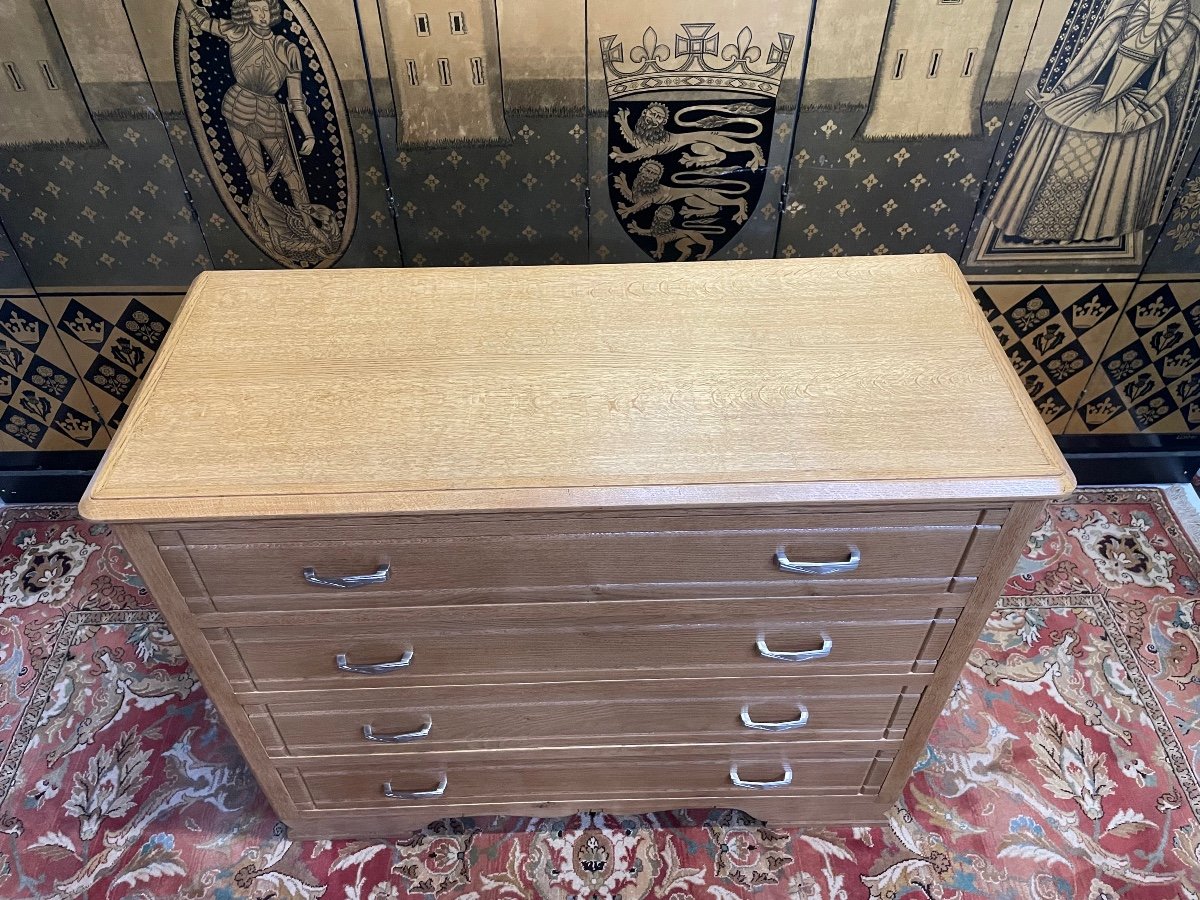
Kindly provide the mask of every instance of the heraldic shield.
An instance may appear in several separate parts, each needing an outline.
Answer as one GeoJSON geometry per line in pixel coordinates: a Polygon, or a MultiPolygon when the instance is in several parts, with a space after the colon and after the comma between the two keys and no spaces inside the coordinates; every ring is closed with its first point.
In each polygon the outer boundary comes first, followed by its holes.
{"type": "Polygon", "coordinates": [[[609,190],[615,214],[630,237],[655,261],[705,260],[731,240],[754,211],[764,186],[776,100],[794,37],[780,32],[761,63],[763,50],[754,45],[750,28],[742,28],[734,42],[722,44],[714,23],[681,24],[683,34],[675,35],[674,52],[648,27],[640,44],[627,51],[614,34],[599,40],[609,100],[609,190]]]}
{"type": "Polygon", "coordinates": [[[356,161],[346,108],[333,60],[301,0],[180,0],[175,29],[175,59],[179,88],[195,142],[219,198],[243,231],[263,252],[282,265],[295,268],[327,267],[338,261],[350,243],[357,211],[356,161]]]}

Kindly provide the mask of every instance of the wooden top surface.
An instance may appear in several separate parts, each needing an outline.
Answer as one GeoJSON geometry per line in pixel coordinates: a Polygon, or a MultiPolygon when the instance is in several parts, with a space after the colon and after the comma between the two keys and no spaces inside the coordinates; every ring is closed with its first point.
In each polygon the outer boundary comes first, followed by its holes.
{"type": "Polygon", "coordinates": [[[588,507],[1052,497],[1071,491],[1074,480],[953,262],[943,255],[594,266],[205,273],[196,282],[79,508],[87,518],[116,521],[588,507]]]}

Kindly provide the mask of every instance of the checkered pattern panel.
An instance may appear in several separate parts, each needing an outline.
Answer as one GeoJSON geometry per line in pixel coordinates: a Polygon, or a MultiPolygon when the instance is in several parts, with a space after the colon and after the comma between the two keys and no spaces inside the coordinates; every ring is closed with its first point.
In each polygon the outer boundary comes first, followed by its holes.
{"type": "Polygon", "coordinates": [[[1064,429],[1130,290],[1129,284],[989,284],[976,287],[975,295],[1014,367],[1046,423],[1056,434],[1064,429]]]}
{"type": "Polygon", "coordinates": [[[0,300],[0,404],[0,451],[101,449],[107,445],[110,436],[37,298],[32,296],[9,295],[0,300]]]}

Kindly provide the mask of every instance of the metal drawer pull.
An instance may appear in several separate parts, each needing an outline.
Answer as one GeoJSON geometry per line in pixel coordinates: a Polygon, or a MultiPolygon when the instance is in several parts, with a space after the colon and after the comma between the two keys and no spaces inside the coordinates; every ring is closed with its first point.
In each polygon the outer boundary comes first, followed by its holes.
{"type": "Polygon", "coordinates": [[[774,557],[779,569],[786,572],[809,575],[832,575],[850,572],[858,568],[861,561],[861,554],[857,547],[851,545],[847,560],[841,561],[819,563],[815,562],[794,562],[788,559],[786,552],[783,548],[777,550],[774,557]]]}
{"type": "Polygon", "coordinates": [[[307,567],[303,569],[303,576],[306,582],[316,586],[340,589],[350,589],[373,584],[381,584],[387,581],[390,574],[390,563],[380,564],[374,573],[330,578],[319,577],[314,567],[307,567]]]}
{"type": "Polygon", "coordinates": [[[740,788],[763,789],[771,789],[789,786],[792,782],[793,772],[789,764],[784,761],[783,766],[783,777],[775,781],[747,781],[740,778],[738,774],[738,768],[736,763],[730,765],[729,776],[732,784],[740,788]]]}
{"type": "Polygon", "coordinates": [[[431,799],[441,797],[446,791],[448,784],[447,776],[442,773],[438,786],[434,789],[423,791],[394,791],[390,782],[383,783],[382,787],[384,796],[390,799],[431,799]]]}
{"type": "Polygon", "coordinates": [[[750,704],[746,703],[742,708],[740,716],[742,724],[748,728],[759,730],[775,732],[795,730],[803,727],[808,723],[809,715],[808,709],[802,704],[797,704],[799,715],[797,719],[779,722],[757,722],[752,719],[750,713],[750,704]]]}
{"type": "Polygon", "coordinates": [[[347,655],[343,653],[336,654],[335,665],[339,671],[359,674],[376,675],[388,674],[397,670],[409,666],[413,657],[413,649],[407,649],[399,660],[385,663],[360,665],[352,665],[348,663],[347,655]]]}
{"type": "Polygon", "coordinates": [[[760,634],[757,639],[756,644],[757,652],[763,657],[782,661],[797,662],[808,661],[827,657],[831,654],[833,647],[832,639],[826,634],[821,633],[822,645],[821,649],[793,652],[781,652],[773,651],[767,646],[765,636],[760,634]]]}
{"type": "Polygon", "coordinates": [[[363,725],[363,736],[366,740],[383,743],[404,743],[422,739],[431,733],[432,721],[430,717],[426,716],[424,725],[415,731],[389,734],[376,734],[370,724],[363,725]]]}

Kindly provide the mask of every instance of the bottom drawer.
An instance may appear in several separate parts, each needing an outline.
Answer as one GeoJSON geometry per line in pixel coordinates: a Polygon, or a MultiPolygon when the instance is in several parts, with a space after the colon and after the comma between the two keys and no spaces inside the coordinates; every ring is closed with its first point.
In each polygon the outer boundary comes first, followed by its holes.
{"type": "Polygon", "coordinates": [[[437,754],[387,763],[364,760],[355,766],[280,768],[281,777],[298,809],[336,811],[361,809],[428,810],[434,818],[459,805],[503,814],[506,803],[518,809],[554,801],[585,802],[601,809],[607,800],[642,801],[653,810],[656,798],[694,797],[711,805],[736,805],[737,799],[756,796],[877,795],[891,764],[895,748],[839,753],[798,746],[752,746],[700,753],[665,753],[657,749],[629,750],[600,757],[577,759],[543,756],[537,759],[506,757],[473,762],[437,754]]]}

